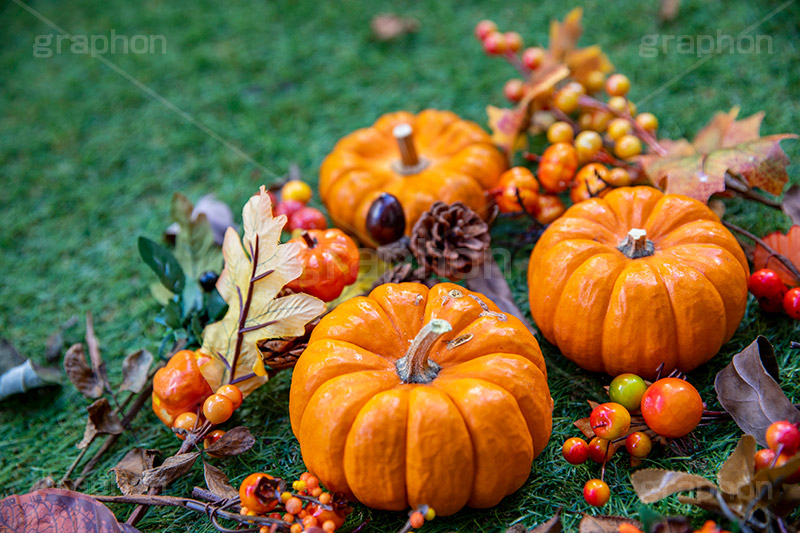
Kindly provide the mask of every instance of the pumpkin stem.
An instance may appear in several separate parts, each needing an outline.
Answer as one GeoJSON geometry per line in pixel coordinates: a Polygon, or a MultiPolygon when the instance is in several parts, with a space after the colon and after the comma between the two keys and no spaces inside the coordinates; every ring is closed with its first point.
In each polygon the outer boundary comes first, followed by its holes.
{"type": "Polygon", "coordinates": [[[309,248],[311,249],[315,248],[318,243],[317,243],[316,239],[312,238],[308,232],[304,231],[301,235],[304,240],[309,248]]]}
{"type": "Polygon", "coordinates": [[[424,158],[420,158],[417,153],[413,138],[413,131],[411,125],[406,123],[402,123],[395,126],[393,130],[393,134],[398,144],[401,160],[396,162],[394,169],[399,173],[406,175],[414,174],[418,173],[428,166],[428,162],[424,158]]]}
{"type": "Polygon", "coordinates": [[[647,238],[646,230],[635,228],[629,231],[625,239],[619,245],[617,249],[630,259],[634,259],[646,257],[653,255],[655,251],[654,243],[647,238]]]}
{"type": "Polygon", "coordinates": [[[446,333],[452,330],[450,323],[442,319],[431,319],[419,332],[410,345],[404,357],[395,362],[398,375],[404,383],[427,383],[435,379],[440,369],[439,365],[432,361],[427,360],[429,353],[434,344],[446,333]]]}

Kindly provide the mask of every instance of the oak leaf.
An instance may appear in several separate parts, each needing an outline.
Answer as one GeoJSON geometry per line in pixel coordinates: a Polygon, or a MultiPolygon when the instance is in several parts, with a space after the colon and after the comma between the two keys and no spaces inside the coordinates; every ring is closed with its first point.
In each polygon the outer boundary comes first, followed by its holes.
{"type": "Polygon", "coordinates": [[[224,268],[217,282],[217,290],[228,305],[228,310],[223,319],[206,327],[203,334],[202,352],[211,356],[208,362],[201,366],[201,372],[213,390],[235,378],[255,374],[237,384],[245,396],[268,380],[257,343],[266,339],[301,336],[304,332],[306,324],[325,311],[324,302],[307,294],[294,294],[278,297],[282,287],[302,274],[302,266],[297,256],[300,249],[299,243],[280,244],[281,232],[287,220],[285,214],[273,218],[271,202],[263,185],[259,193],[251,198],[243,208],[244,237],[240,238],[236,230],[228,227],[223,244],[224,268]]]}
{"type": "MultiPolygon", "coordinates": [[[[800,270],[800,225],[793,225],[785,235],[780,232],[775,232],[764,237],[762,240],[775,251],[789,259],[796,268],[800,270]]],[[[800,283],[784,264],[760,245],[756,244],[753,261],[754,261],[754,270],[765,268],[773,269],[788,286],[796,286],[800,283]]]]}
{"type": "Polygon", "coordinates": [[[238,490],[232,487],[227,476],[223,471],[207,462],[204,461],[204,478],[209,491],[221,498],[226,498],[230,499],[237,498],[239,494],[238,490]]]}
{"type": "Polygon", "coordinates": [[[788,180],[786,168],[790,161],[780,146],[780,140],[798,138],[793,134],[780,134],[760,137],[759,130],[765,113],[761,112],[737,121],[739,108],[735,107],[727,113],[718,112],[711,120],[695,137],[691,143],[685,139],[658,141],[667,153],[663,154],[653,153],[641,157],[642,167],[652,183],[670,194],[682,194],[707,203],[712,194],[724,191],[726,187],[726,174],[737,175],[750,187],[757,187],[776,195],[780,194],[788,180]]]}

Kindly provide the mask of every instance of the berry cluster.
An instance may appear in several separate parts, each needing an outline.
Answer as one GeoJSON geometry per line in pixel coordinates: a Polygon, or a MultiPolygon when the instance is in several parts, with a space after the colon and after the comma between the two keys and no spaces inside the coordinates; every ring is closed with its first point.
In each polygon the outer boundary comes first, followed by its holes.
{"type": "Polygon", "coordinates": [[[584,499],[592,506],[603,506],[610,499],[610,489],[603,480],[606,464],[618,447],[624,446],[634,461],[640,460],[648,456],[652,448],[653,439],[678,438],[686,435],[696,428],[703,416],[704,408],[702,400],[696,389],[685,380],[674,377],[660,379],[650,384],[637,375],[628,373],[615,377],[609,388],[610,402],[595,405],[588,420],[588,428],[583,432],[592,437],[588,443],[583,438],[573,437],[566,440],[562,447],[562,454],[566,461],[573,465],[582,464],[589,459],[603,466],[601,478],[588,481],[584,488],[584,499]]]}
{"type": "MultiPolygon", "coordinates": [[[[768,447],[757,451],[754,458],[755,471],[757,472],[763,469],[781,467],[796,456],[800,450],[800,431],[797,424],[785,420],[772,423],[766,431],[766,439],[768,447]]],[[[783,483],[800,483],[800,467],[798,470],[784,479],[783,483]]]]}
{"type": "Polygon", "coordinates": [[[274,215],[286,215],[288,219],[286,230],[294,233],[314,229],[326,229],[328,225],[327,220],[323,213],[317,209],[307,205],[312,197],[312,190],[308,184],[299,180],[291,180],[284,184],[280,191],[280,202],[272,190],[268,193],[272,202],[274,215]]]}
{"type": "Polygon", "coordinates": [[[753,273],[748,280],[748,289],[757,299],[762,310],[769,313],[777,313],[783,311],[793,319],[800,320],[800,287],[789,288],[775,271],[768,269],[762,269],[753,273]]]}
{"type": "MultiPolygon", "coordinates": [[[[580,82],[569,77],[547,93],[536,97],[537,120],[535,126],[546,130],[547,147],[542,154],[526,154],[526,158],[538,163],[537,180],[514,168],[494,192],[501,212],[527,211],[546,224],[564,211],[563,203],[556,195],[569,191],[570,200],[575,203],[606,194],[611,188],[631,185],[639,176],[639,166],[634,159],[642,153],[645,146],[658,146],[654,135],[658,127],[658,119],[652,113],[637,113],[636,105],[627,98],[631,83],[625,75],[617,73],[608,76],[601,70],[595,70],[582,77],[580,82]],[[608,97],[605,102],[596,97],[603,90],[608,97]],[[540,186],[545,194],[540,196],[540,186]]],[[[515,103],[523,101],[534,86],[535,74],[548,60],[548,51],[539,47],[522,48],[523,40],[517,32],[501,33],[493,21],[483,20],[476,25],[475,33],[487,54],[501,56],[518,69],[528,80],[512,79],[505,83],[504,92],[507,99],[515,103]]]]}
{"type": "Polygon", "coordinates": [[[179,439],[184,440],[191,432],[201,432],[204,439],[204,447],[209,447],[226,433],[222,429],[210,430],[211,426],[222,424],[230,419],[234,411],[240,407],[243,401],[243,395],[241,391],[236,385],[227,384],[220,387],[217,391],[206,398],[203,403],[200,416],[195,412],[188,411],[180,414],[175,418],[172,427],[179,439]]]}
{"type": "MultiPolygon", "coordinates": [[[[292,533],[318,528],[325,532],[332,532],[341,527],[351,510],[346,501],[340,494],[332,494],[323,490],[317,478],[308,472],[303,473],[300,478],[292,483],[293,492],[287,490],[286,482],[263,472],[256,472],[244,479],[239,488],[239,494],[241,505],[241,514],[249,516],[263,516],[282,523],[292,533]]],[[[270,527],[264,525],[260,531],[266,533],[271,531],[270,527]]]]}

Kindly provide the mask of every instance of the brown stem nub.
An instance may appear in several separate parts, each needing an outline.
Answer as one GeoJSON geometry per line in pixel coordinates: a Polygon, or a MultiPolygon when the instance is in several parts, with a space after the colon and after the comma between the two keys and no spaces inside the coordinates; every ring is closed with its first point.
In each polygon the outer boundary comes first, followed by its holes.
{"type": "Polygon", "coordinates": [[[439,340],[441,336],[453,330],[450,323],[442,319],[431,319],[419,332],[410,345],[404,357],[395,362],[398,375],[404,383],[428,383],[436,377],[440,369],[439,365],[428,359],[429,353],[435,342],[439,340]]]}
{"type": "Polygon", "coordinates": [[[429,165],[427,160],[418,156],[413,139],[413,131],[411,125],[404,123],[396,125],[393,129],[393,135],[396,139],[401,157],[399,161],[396,161],[393,168],[399,173],[406,175],[416,174],[420,172],[429,165]]]}
{"type": "Polygon", "coordinates": [[[316,247],[317,243],[316,239],[312,238],[308,232],[304,231],[301,235],[308,247],[308,248],[312,249],[316,247]]]}
{"type": "Polygon", "coordinates": [[[625,239],[618,245],[617,249],[630,259],[634,259],[646,257],[653,255],[655,251],[654,244],[647,237],[646,230],[635,228],[629,231],[625,239]]]}

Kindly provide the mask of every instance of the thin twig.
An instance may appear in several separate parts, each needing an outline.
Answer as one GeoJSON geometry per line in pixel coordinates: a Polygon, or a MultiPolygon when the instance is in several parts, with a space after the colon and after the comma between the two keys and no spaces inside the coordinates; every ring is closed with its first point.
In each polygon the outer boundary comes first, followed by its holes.
{"type": "Polygon", "coordinates": [[[794,264],[785,256],[776,251],[760,238],[748,231],[727,221],[723,220],[722,222],[727,228],[748,238],[754,241],[765,249],[770,255],[782,263],[792,275],[798,283],[800,281],[800,272],[794,264]]]}
{"type": "Polygon", "coordinates": [[[782,204],[775,200],[762,196],[731,176],[729,172],[726,172],[725,177],[725,183],[726,187],[744,197],[755,201],[772,208],[782,210],[782,204]]]}

